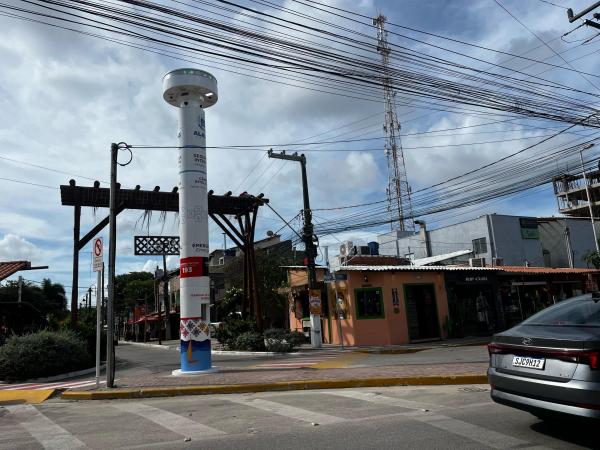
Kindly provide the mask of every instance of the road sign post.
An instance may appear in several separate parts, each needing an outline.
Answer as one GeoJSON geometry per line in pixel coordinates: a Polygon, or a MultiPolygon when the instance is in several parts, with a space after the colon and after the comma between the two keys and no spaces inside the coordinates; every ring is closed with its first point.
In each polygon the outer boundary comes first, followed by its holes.
{"type": "Polygon", "coordinates": [[[101,236],[93,240],[93,269],[97,274],[96,301],[96,388],[99,388],[100,372],[101,346],[101,316],[103,285],[103,240],[101,236]]]}

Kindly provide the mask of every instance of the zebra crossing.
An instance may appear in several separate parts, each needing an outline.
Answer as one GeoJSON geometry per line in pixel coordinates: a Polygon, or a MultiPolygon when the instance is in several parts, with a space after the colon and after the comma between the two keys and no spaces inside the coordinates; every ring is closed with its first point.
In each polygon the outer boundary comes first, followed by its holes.
{"type": "MultiPolygon", "coordinates": [[[[548,448],[521,436],[514,436],[514,428],[501,429],[491,420],[490,424],[481,425],[479,416],[474,422],[467,420],[461,410],[485,411],[488,415],[490,408],[502,408],[484,397],[490,393],[472,393],[472,402],[455,402],[449,394],[458,395],[456,387],[438,387],[424,389],[396,388],[308,391],[209,396],[199,396],[164,399],[76,402],[51,401],[38,406],[21,404],[0,406],[0,448],[42,448],[46,449],[183,447],[189,441],[194,448],[217,448],[226,440],[229,448],[270,448],[259,440],[275,435],[290,434],[295,436],[319,432],[325,438],[339,432],[346,434],[359,431],[361,426],[370,428],[380,423],[403,424],[406,429],[419,429],[409,424],[416,423],[431,435],[441,436],[450,443],[464,443],[464,448],[523,449],[548,448]]],[[[516,417],[530,422],[535,419],[525,413],[518,413],[516,417]]],[[[349,448],[360,448],[364,445],[357,442],[349,448]]],[[[294,444],[289,448],[304,448],[294,444]]]]}

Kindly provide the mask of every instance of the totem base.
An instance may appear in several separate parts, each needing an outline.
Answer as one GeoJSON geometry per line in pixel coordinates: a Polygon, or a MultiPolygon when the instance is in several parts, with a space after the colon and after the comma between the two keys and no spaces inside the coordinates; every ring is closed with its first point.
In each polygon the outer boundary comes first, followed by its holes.
{"type": "Polygon", "coordinates": [[[183,371],[180,369],[173,370],[171,374],[172,376],[179,377],[196,376],[208,374],[216,372],[218,372],[220,368],[212,366],[214,367],[212,367],[208,369],[195,371],[183,371]]]}
{"type": "Polygon", "coordinates": [[[212,365],[211,358],[211,342],[209,338],[202,341],[196,341],[192,340],[186,341],[181,340],[180,347],[180,357],[181,365],[180,367],[182,372],[203,372],[211,369],[212,365]]]}

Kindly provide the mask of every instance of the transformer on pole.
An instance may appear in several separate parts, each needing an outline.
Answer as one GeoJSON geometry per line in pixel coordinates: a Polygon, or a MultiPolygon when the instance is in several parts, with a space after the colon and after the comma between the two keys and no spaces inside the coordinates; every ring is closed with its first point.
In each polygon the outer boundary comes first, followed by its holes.
{"type": "Polygon", "coordinates": [[[387,33],[384,27],[386,19],[384,15],[380,15],[372,21],[377,30],[377,37],[378,41],[377,50],[382,56],[382,80],[386,110],[384,128],[386,135],[385,153],[387,158],[388,174],[388,185],[386,190],[391,229],[394,230],[396,221],[400,231],[414,231],[412,205],[410,188],[407,177],[404,156],[400,138],[400,132],[401,126],[397,117],[395,101],[395,93],[390,75],[389,62],[390,49],[387,40],[387,33]]]}
{"type": "Polygon", "coordinates": [[[174,371],[174,375],[197,373],[211,369],[211,346],[209,326],[210,320],[210,283],[208,271],[209,250],[206,145],[205,115],[204,109],[215,104],[218,98],[217,81],[209,72],[193,69],[179,69],[169,72],[163,79],[163,97],[166,102],[179,109],[179,211],[180,223],[179,227],[180,243],[180,352],[181,370],[174,371]]]}

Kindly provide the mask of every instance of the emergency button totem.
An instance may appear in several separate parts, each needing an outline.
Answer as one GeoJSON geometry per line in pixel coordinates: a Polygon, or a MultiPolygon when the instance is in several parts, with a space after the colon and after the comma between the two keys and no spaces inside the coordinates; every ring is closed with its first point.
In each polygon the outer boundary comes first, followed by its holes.
{"type": "Polygon", "coordinates": [[[210,313],[210,284],[208,270],[208,259],[209,255],[206,142],[205,109],[215,104],[218,99],[217,79],[205,71],[194,69],[177,69],[166,74],[163,79],[163,97],[165,101],[179,109],[179,128],[178,132],[179,150],[179,189],[180,281],[180,312],[181,368],[173,374],[191,374],[211,369],[210,313]]]}

